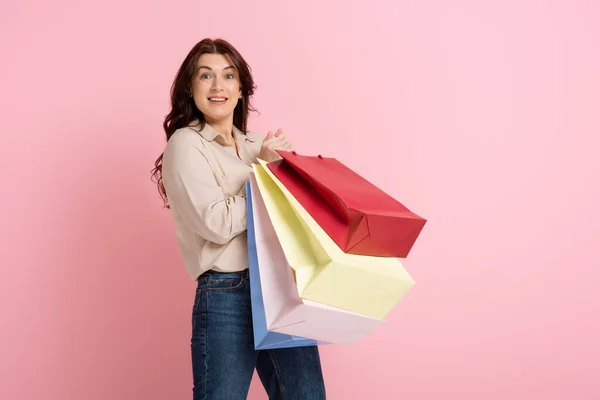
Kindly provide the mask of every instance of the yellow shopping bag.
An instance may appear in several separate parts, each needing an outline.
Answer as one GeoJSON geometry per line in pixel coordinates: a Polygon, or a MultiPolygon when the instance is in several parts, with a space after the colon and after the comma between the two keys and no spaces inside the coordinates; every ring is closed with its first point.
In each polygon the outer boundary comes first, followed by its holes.
{"type": "Polygon", "coordinates": [[[299,294],[301,298],[336,307],[377,318],[385,318],[389,312],[415,284],[415,283],[398,258],[366,256],[345,253],[316,222],[269,169],[263,160],[259,160],[259,164],[253,164],[254,174],[272,224],[289,264],[294,271],[299,294]]]}

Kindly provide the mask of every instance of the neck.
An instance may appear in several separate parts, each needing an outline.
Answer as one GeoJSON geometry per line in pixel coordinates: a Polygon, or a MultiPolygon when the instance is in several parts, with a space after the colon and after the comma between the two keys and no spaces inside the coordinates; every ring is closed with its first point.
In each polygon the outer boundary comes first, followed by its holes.
{"type": "Polygon", "coordinates": [[[222,121],[206,121],[215,131],[215,132],[219,134],[226,143],[233,139],[233,120],[226,119],[222,121]]]}

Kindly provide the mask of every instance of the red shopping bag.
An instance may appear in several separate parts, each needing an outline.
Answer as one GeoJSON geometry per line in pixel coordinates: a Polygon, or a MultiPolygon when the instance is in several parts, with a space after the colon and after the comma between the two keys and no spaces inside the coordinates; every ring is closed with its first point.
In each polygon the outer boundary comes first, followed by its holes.
{"type": "Polygon", "coordinates": [[[398,201],[356,173],[336,159],[319,156],[307,156],[299,155],[295,152],[277,151],[284,159],[266,164],[273,173],[340,248],[346,253],[373,256],[406,258],[427,221],[411,211],[398,201]]]}

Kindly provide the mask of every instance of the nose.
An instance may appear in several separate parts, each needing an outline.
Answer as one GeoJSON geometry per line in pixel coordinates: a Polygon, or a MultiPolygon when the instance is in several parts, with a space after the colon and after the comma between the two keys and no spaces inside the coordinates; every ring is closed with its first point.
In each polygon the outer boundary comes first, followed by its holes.
{"type": "Polygon", "coordinates": [[[221,89],[221,82],[220,77],[216,77],[212,82],[211,91],[216,92],[220,91],[221,89]]]}

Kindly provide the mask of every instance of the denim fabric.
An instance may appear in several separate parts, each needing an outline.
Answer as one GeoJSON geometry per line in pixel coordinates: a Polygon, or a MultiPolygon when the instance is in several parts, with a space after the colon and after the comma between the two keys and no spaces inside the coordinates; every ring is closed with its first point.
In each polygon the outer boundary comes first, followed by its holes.
{"type": "Polygon", "coordinates": [[[191,346],[193,377],[193,400],[242,400],[246,399],[253,373],[255,367],[270,400],[326,400],[324,383],[319,356],[318,347],[312,346],[262,350],[254,350],[249,277],[248,270],[235,273],[221,273],[210,271],[204,274],[198,281],[192,315],[192,331],[191,346]]]}

